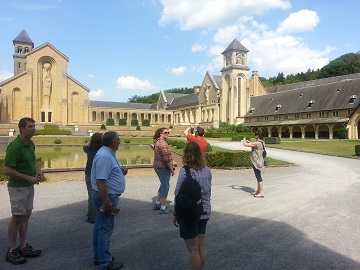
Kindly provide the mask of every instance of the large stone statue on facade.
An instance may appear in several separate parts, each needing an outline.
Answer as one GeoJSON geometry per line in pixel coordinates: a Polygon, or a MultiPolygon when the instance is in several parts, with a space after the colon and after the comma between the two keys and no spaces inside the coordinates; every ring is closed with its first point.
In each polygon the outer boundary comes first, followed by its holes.
{"type": "Polygon", "coordinates": [[[44,62],[43,65],[43,104],[45,107],[49,107],[52,88],[51,66],[51,64],[47,62],[44,62]]]}

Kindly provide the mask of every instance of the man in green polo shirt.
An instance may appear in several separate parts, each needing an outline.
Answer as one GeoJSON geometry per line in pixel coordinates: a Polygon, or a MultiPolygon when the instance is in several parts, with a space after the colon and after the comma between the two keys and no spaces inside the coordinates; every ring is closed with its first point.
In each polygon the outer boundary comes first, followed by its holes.
{"type": "Polygon", "coordinates": [[[31,139],[35,133],[35,121],[31,118],[21,118],[18,125],[20,132],[16,139],[11,142],[7,147],[4,168],[4,174],[9,176],[8,187],[12,216],[8,228],[8,233],[9,249],[5,257],[6,260],[14,264],[22,264],[26,262],[26,257],[36,257],[41,254],[41,250],[37,250],[30,246],[27,239],[28,222],[32,212],[34,196],[34,185],[43,180],[43,176],[41,172],[36,169],[35,162],[35,145],[31,139]],[[17,246],[17,236],[19,235],[20,246],[17,246]]]}

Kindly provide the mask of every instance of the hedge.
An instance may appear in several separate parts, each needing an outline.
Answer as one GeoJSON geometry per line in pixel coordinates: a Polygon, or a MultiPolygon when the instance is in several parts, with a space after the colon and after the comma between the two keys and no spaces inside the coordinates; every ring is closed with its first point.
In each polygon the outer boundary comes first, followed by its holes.
{"type": "Polygon", "coordinates": [[[355,145],[355,155],[360,156],[360,145],[355,145]]]}
{"type": "Polygon", "coordinates": [[[35,131],[35,135],[70,135],[72,134],[70,130],[62,130],[58,128],[60,127],[56,125],[52,125],[46,124],[45,126],[44,124],[44,129],[35,131]]]}
{"type": "Polygon", "coordinates": [[[115,124],[115,122],[113,118],[108,118],[106,121],[106,126],[114,126],[115,124]]]}
{"type": "Polygon", "coordinates": [[[122,126],[126,126],[127,125],[126,120],[127,119],[121,118],[123,119],[119,119],[119,125],[122,126]]]}
{"type": "MultiPolygon", "coordinates": [[[[8,181],[8,176],[4,175],[3,173],[4,161],[5,161],[4,159],[0,159],[0,182],[7,181],[8,181]]],[[[41,169],[43,166],[44,160],[43,162],[42,157],[36,157],[35,162],[36,167],[37,169],[41,169]]]]}
{"type": "Polygon", "coordinates": [[[138,121],[136,118],[135,120],[131,120],[131,126],[138,126],[138,121]]]}
{"type": "Polygon", "coordinates": [[[281,138],[279,137],[264,137],[264,140],[266,144],[280,144],[281,142],[281,138]]]}
{"type": "Polygon", "coordinates": [[[142,126],[150,126],[150,120],[148,119],[146,119],[142,121],[142,126]]]}
{"type": "Polygon", "coordinates": [[[207,166],[212,167],[252,167],[248,151],[234,150],[236,151],[227,150],[229,151],[219,151],[207,153],[205,153],[205,157],[207,162],[207,166]]]}
{"type": "Polygon", "coordinates": [[[255,134],[247,132],[243,133],[231,132],[205,132],[205,137],[212,138],[225,138],[240,137],[240,136],[244,137],[244,136],[248,138],[253,138],[255,134]]]}

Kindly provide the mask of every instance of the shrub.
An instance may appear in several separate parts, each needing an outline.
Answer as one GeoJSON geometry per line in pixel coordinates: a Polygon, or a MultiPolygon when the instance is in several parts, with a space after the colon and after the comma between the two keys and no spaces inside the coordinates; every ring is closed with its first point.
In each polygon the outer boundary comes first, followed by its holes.
{"type": "Polygon", "coordinates": [[[177,149],[183,149],[185,147],[186,141],[182,140],[176,140],[176,141],[175,145],[177,149]]]}
{"type": "Polygon", "coordinates": [[[281,138],[279,137],[265,137],[264,140],[265,143],[268,144],[280,144],[281,142],[281,138]]]}
{"type": "Polygon", "coordinates": [[[83,141],[86,143],[90,141],[90,140],[91,139],[87,138],[83,141]]]}
{"type": "Polygon", "coordinates": [[[61,139],[55,139],[54,142],[56,144],[61,144],[62,143],[61,139]]]}
{"type": "Polygon", "coordinates": [[[126,142],[126,144],[130,143],[130,139],[127,138],[123,140],[125,144],[126,142]]]}
{"type": "Polygon", "coordinates": [[[142,121],[142,126],[150,126],[150,120],[148,119],[146,119],[142,121]]]}
{"type": "Polygon", "coordinates": [[[208,143],[207,145],[206,152],[212,152],[212,146],[208,143]]]}
{"type": "Polygon", "coordinates": [[[105,124],[102,124],[100,128],[100,130],[106,130],[106,128],[105,124]]]}
{"type": "Polygon", "coordinates": [[[138,124],[136,127],[136,130],[141,130],[141,128],[138,124]]]}
{"type": "Polygon", "coordinates": [[[348,130],[344,128],[340,128],[338,132],[336,133],[336,137],[340,139],[347,139],[348,137],[348,130]]]}
{"type": "Polygon", "coordinates": [[[106,121],[106,126],[114,126],[115,124],[114,119],[112,118],[108,118],[106,121]]]}
{"type": "Polygon", "coordinates": [[[119,119],[119,125],[122,126],[126,126],[127,125],[126,120],[127,119],[121,118],[123,119],[119,119]]]}
{"type": "Polygon", "coordinates": [[[169,129],[173,129],[173,126],[171,125],[170,124],[169,129]]]}
{"type": "Polygon", "coordinates": [[[131,120],[131,126],[138,126],[138,121],[136,118],[135,120],[131,120]]]}
{"type": "Polygon", "coordinates": [[[355,145],[355,155],[360,156],[360,145],[355,145]]]}

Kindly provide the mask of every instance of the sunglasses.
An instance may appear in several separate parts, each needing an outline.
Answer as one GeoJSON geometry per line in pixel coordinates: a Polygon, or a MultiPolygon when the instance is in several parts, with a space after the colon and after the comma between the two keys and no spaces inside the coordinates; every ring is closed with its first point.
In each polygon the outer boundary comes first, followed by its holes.
{"type": "Polygon", "coordinates": [[[163,134],[169,134],[169,132],[163,132],[163,134]]]}

